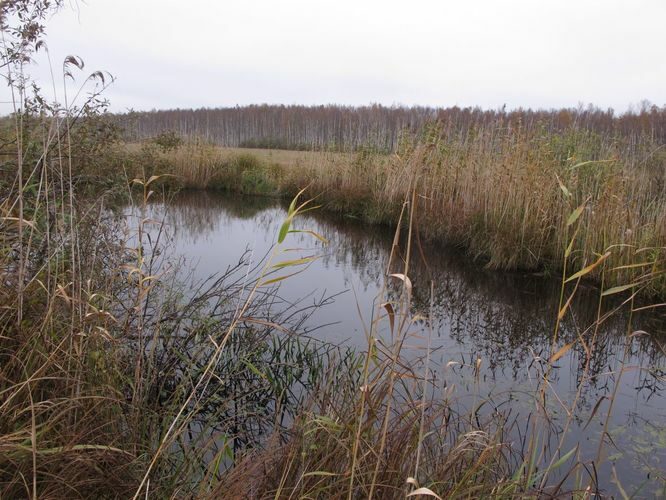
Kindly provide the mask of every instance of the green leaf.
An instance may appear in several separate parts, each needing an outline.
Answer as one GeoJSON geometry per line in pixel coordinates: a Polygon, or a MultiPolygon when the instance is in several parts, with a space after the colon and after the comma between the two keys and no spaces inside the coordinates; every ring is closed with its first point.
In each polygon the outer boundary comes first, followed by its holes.
{"type": "Polygon", "coordinates": [[[260,378],[267,379],[267,377],[255,366],[249,361],[243,358],[242,362],[246,367],[250,369],[253,373],[260,377],[260,378]]]}
{"type": "Polygon", "coordinates": [[[287,234],[288,234],[292,219],[290,215],[284,222],[281,227],[279,232],[278,239],[278,244],[279,244],[283,243],[284,239],[285,239],[287,234]]]}
{"type": "Polygon", "coordinates": [[[314,231],[310,230],[289,230],[288,233],[306,233],[311,235],[323,242],[324,244],[328,244],[329,242],[328,240],[314,231]]]}
{"type": "Polygon", "coordinates": [[[568,258],[570,255],[573,249],[573,246],[575,242],[575,235],[571,240],[565,251],[565,258],[568,258]]]}
{"type": "Polygon", "coordinates": [[[296,205],[300,196],[305,190],[307,188],[302,188],[296,195],[292,200],[289,207],[288,211],[288,215],[291,216],[295,213],[296,209],[296,205]]]}
{"type": "Polygon", "coordinates": [[[563,456],[556,462],[550,467],[550,471],[558,468],[568,461],[568,459],[577,451],[578,447],[578,445],[572,449],[563,456]]]}
{"type": "Polygon", "coordinates": [[[592,160],[581,162],[577,164],[570,167],[570,170],[574,170],[581,167],[592,164],[597,164],[612,163],[616,161],[616,160],[611,159],[609,160],[592,160]]]}
{"type": "Polygon", "coordinates": [[[638,283],[632,283],[632,284],[617,286],[608,289],[604,291],[601,295],[604,296],[612,295],[632,288],[636,286],[638,283]]]}
{"type": "Polygon", "coordinates": [[[576,222],[582,213],[585,207],[585,203],[581,205],[572,212],[567,221],[567,227],[571,226],[572,224],[576,222]]]}
{"type": "Polygon", "coordinates": [[[654,261],[652,262],[644,262],[628,265],[618,266],[613,268],[612,270],[632,269],[634,268],[652,266],[656,263],[654,261]]]}
{"type": "Polygon", "coordinates": [[[603,255],[596,261],[592,264],[586,267],[575,273],[567,279],[566,278],[565,283],[566,283],[579,278],[589,273],[609,257],[612,254],[609,252],[607,252],[603,255]]]}
{"type": "Polygon", "coordinates": [[[316,257],[305,257],[307,258],[302,258],[290,260],[281,262],[271,266],[276,269],[280,269],[286,267],[295,266],[305,264],[313,261],[316,257]]]}
{"type": "Polygon", "coordinates": [[[556,178],[559,186],[563,193],[564,193],[566,197],[570,197],[572,196],[570,192],[565,185],[561,182],[560,178],[556,175],[556,178]]]}
{"type": "Polygon", "coordinates": [[[300,271],[297,271],[297,272],[287,275],[272,279],[264,281],[265,282],[260,283],[260,286],[263,286],[276,283],[288,278],[296,275],[300,273],[300,271]]]}

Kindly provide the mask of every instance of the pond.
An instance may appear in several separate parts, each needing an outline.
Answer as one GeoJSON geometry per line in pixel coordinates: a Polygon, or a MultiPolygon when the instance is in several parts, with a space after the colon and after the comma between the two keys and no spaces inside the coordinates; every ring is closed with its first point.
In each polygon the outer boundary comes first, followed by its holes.
{"type": "MultiPolygon", "coordinates": [[[[528,273],[491,271],[452,248],[415,239],[409,273],[413,286],[413,312],[432,316],[431,329],[416,325],[404,348],[415,364],[422,363],[426,346],[431,346],[433,396],[446,389],[457,391],[456,405],[473,407],[481,398],[488,403],[483,411],[509,410],[517,423],[528,422],[534,411],[535,364],[549,356],[560,296],[560,280],[528,273]]],[[[601,467],[593,472],[608,493],[620,493],[612,477],[613,468],[628,494],[640,489],[636,498],[650,498],[663,493],[666,460],[665,321],[658,308],[632,314],[630,327],[627,307],[622,307],[599,326],[593,328],[599,309],[599,290],[584,283],[559,329],[559,346],[595,331],[598,339],[585,377],[585,355],[579,343],[557,360],[550,376],[552,393],[569,402],[580,389],[580,399],[573,422],[564,438],[564,452],[578,446],[581,461],[594,460],[610,401],[614,400],[601,467]]],[[[316,256],[314,261],[297,269],[285,269],[282,274],[299,273],[277,284],[279,299],[296,307],[320,306],[306,322],[307,333],[326,342],[367,350],[367,331],[380,303],[394,234],[390,228],[367,225],[358,220],[314,210],[296,219],[295,228],[312,230],[327,240],[326,244],[308,233],[289,234],[284,246],[289,250],[279,260],[316,256]]],[[[182,192],[165,203],[157,202],[150,206],[151,217],[164,221],[169,240],[169,256],[185,259],[178,272],[188,279],[201,280],[220,273],[244,256],[249,266],[262,260],[273,248],[287,210],[278,200],[234,196],[210,192],[182,192]]],[[[544,440],[551,443],[558,441],[567,411],[552,398],[553,435],[544,440]]],[[[602,313],[620,306],[619,299],[602,301],[602,313]]],[[[520,447],[525,432],[515,427],[510,435],[520,447]]],[[[380,334],[388,335],[386,321],[380,334]]]]}

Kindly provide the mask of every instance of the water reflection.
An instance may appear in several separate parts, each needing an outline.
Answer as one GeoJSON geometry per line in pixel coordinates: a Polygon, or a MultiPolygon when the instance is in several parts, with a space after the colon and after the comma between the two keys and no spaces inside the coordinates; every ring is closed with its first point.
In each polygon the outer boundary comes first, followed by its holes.
{"type": "MultiPolygon", "coordinates": [[[[413,309],[427,313],[430,306],[430,280],[434,280],[434,327],[435,386],[445,387],[455,378],[460,391],[473,390],[480,394],[519,399],[519,394],[529,394],[539,373],[539,357],[548,357],[559,301],[559,282],[525,274],[489,272],[465,259],[456,250],[424,242],[415,249],[410,274],[414,284],[413,309]],[[480,383],[471,383],[470,369],[481,358],[480,383]],[[453,360],[459,368],[446,369],[453,360]]],[[[598,404],[599,417],[608,406],[601,398],[610,397],[620,367],[626,367],[618,389],[610,429],[621,455],[615,458],[616,467],[623,469],[621,476],[631,484],[641,484],[649,466],[654,479],[654,467],[666,461],[666,452],[659,429],[666,420],[666,399],[664,389],[664,317],[654,310],[629,316],[625,308],[608,318],[596,329],[590,329],[597,316],[599,295],[592,287],[584,287],[560,326],[560,345],[581,337],[588,342],[596,338],[594,353],[589,362],[588,377],[584,377],[587,359],[580,343],[558,361],[551,380],[553,391],[566,399],[581,387],[581,402],[576,411],[576,426],[567,443],[598,441],[599,424],[585,426],[592,411],[598,404]],[[627,332],[639,330],[647,332],[627,339],[627,332]]],[[[351,219],[330,216],[314,210],[296,221],[296,228],[314,230],[330,242],[325,246],[307,234],[293,234],[288,241],[292,257],[315,254],[322,256],[302,274],[280,284],[280,298],[295,303],[317,302],[318,298],[348,290],[332,304],[317,311],[310,324],[319,337],[332,343],[345,343],[362,350],[366,345],[365,331],[381,291],[393,239],[392,230],[368,226],[351,219]]],[[[164,217],[172,237],[174,252],[187,258],[196,267],[195,274],[202,280],[236,262],[248,248],[256,263],[270,251],[286,211],[278,201],[262,198],[237,198],[202,192],[180,194],[164,204],[152,205],[153,216],[164,217]]],[[[423,324],[408,341],[416,354],[425,345],[423,324]]],[[[603,303],[604,312],[620,306],[619,300],[608,300],[603,303]]]]}

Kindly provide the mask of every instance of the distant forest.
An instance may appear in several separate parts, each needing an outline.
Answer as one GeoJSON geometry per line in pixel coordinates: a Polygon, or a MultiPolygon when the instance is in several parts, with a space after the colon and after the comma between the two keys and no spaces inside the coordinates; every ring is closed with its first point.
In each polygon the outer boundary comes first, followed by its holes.
{"type": "Polygon", "coordinates": [[[666,143],[666,107],[643,104],[640,109],[621,114],[593,107],[553,110],[484,110],[477,108],[390,107],[379,105],[356,107],[332,105],[321,106],[283,105],[256,105],[227,108],[180,109],[125,113],[118,116],[125,131],[125,140],[133,141],[148,139],[169,130],[187,139],[198,139],[224,146],[305,150],[355,150],[366,147],[382,151],[395,151],[403,132],[418,132],[427,124],[437,121],[445,134],[465,135],[478,131],[491,129],[499,133],[503,131],[515,133],[522,129],[533,132],[541,128],[546,133],[561,132],[569,129],[586,130],[608,137],[615,137],[630,140],[648,138],[657,143],[666,143]]]}

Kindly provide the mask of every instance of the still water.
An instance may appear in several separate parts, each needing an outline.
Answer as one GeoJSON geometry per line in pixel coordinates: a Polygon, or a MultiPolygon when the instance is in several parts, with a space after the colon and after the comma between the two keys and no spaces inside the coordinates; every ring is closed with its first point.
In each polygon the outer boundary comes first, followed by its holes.
{"type": "MultiPolygon", "coordinates": [[[[427,344],[431,343],[434,391],[455,387],[458,406],[483,398],[504,411],[508,405],[519,423],[534,412],[533,389],[536,385],[534,364],[549,356],[560,293],[558,280],[529,274],[487,271],[452,248],[424,243],[414,248],[409,275],[413,283],[413,310],[427,316],[431,309],[431,279],[434,284],[431,339],[423,327],[407,339],[405,352],[412,352],[416,364],[427,344]]],[[[627,310],[616,313],[598,328],[598,343],[590,363],[589,376],[583,377],[585,354],[577,345],[559,360],[551,376],[552,391],[564,401],[572,400],[581,383],[581,399],[572,425],[564,439],[564,452],[578,446],[582,461],[596,457],[598,442],[620,368],[624,367],[615,398],[609,429],[610,438],[604,448],[605,463],[594,473],[610,495],[620,493],[611,478],[613,465],[628,495],[640,488],[635,498],[652,498],[663,494],[666,460],[666,391],[664,346],[666,342],[664,314],[655,309],[635,314],[629,327],[627,310]],[[627,332],[642,332],[627,339],[627,332]]],[[[289,251],[278,257],[278,261],[308,256],[318,257],[298,274],[279,283],[278,297],[295,307],[323,304],[306,323],[310,335],[331,343],[350,346],[362,352],[367,347],[366,332],[383,299],[382,291],[394,233],[386,228],[368,226],[359,221],[311,211],[297,219],[294,227],[314,231],[328,240],[326,244],[306,233],[289,234],[283,246],[289,251]]],[[[169,240],[169,255],[184,262],[178,272],[188,279],[203,280],[238,263],[243,255],[248,266],[261,261],[272,250],[287,212],[278,201],[256,198],[243,198],[206,192],[184,193],[164,203],[154,203],[150,208],[152,218],[163,220],[169,240]]],[[[600,293],[586,284],[559,329],[560,346],[580,335],[589,336],[598,311],[600,293]]],[[[554,402],[551,412],[556,441],[566,415],[563,407],[554,402]]],[[[619,304],[610,301],[601,305],[604,312],[619,304]]]]}

